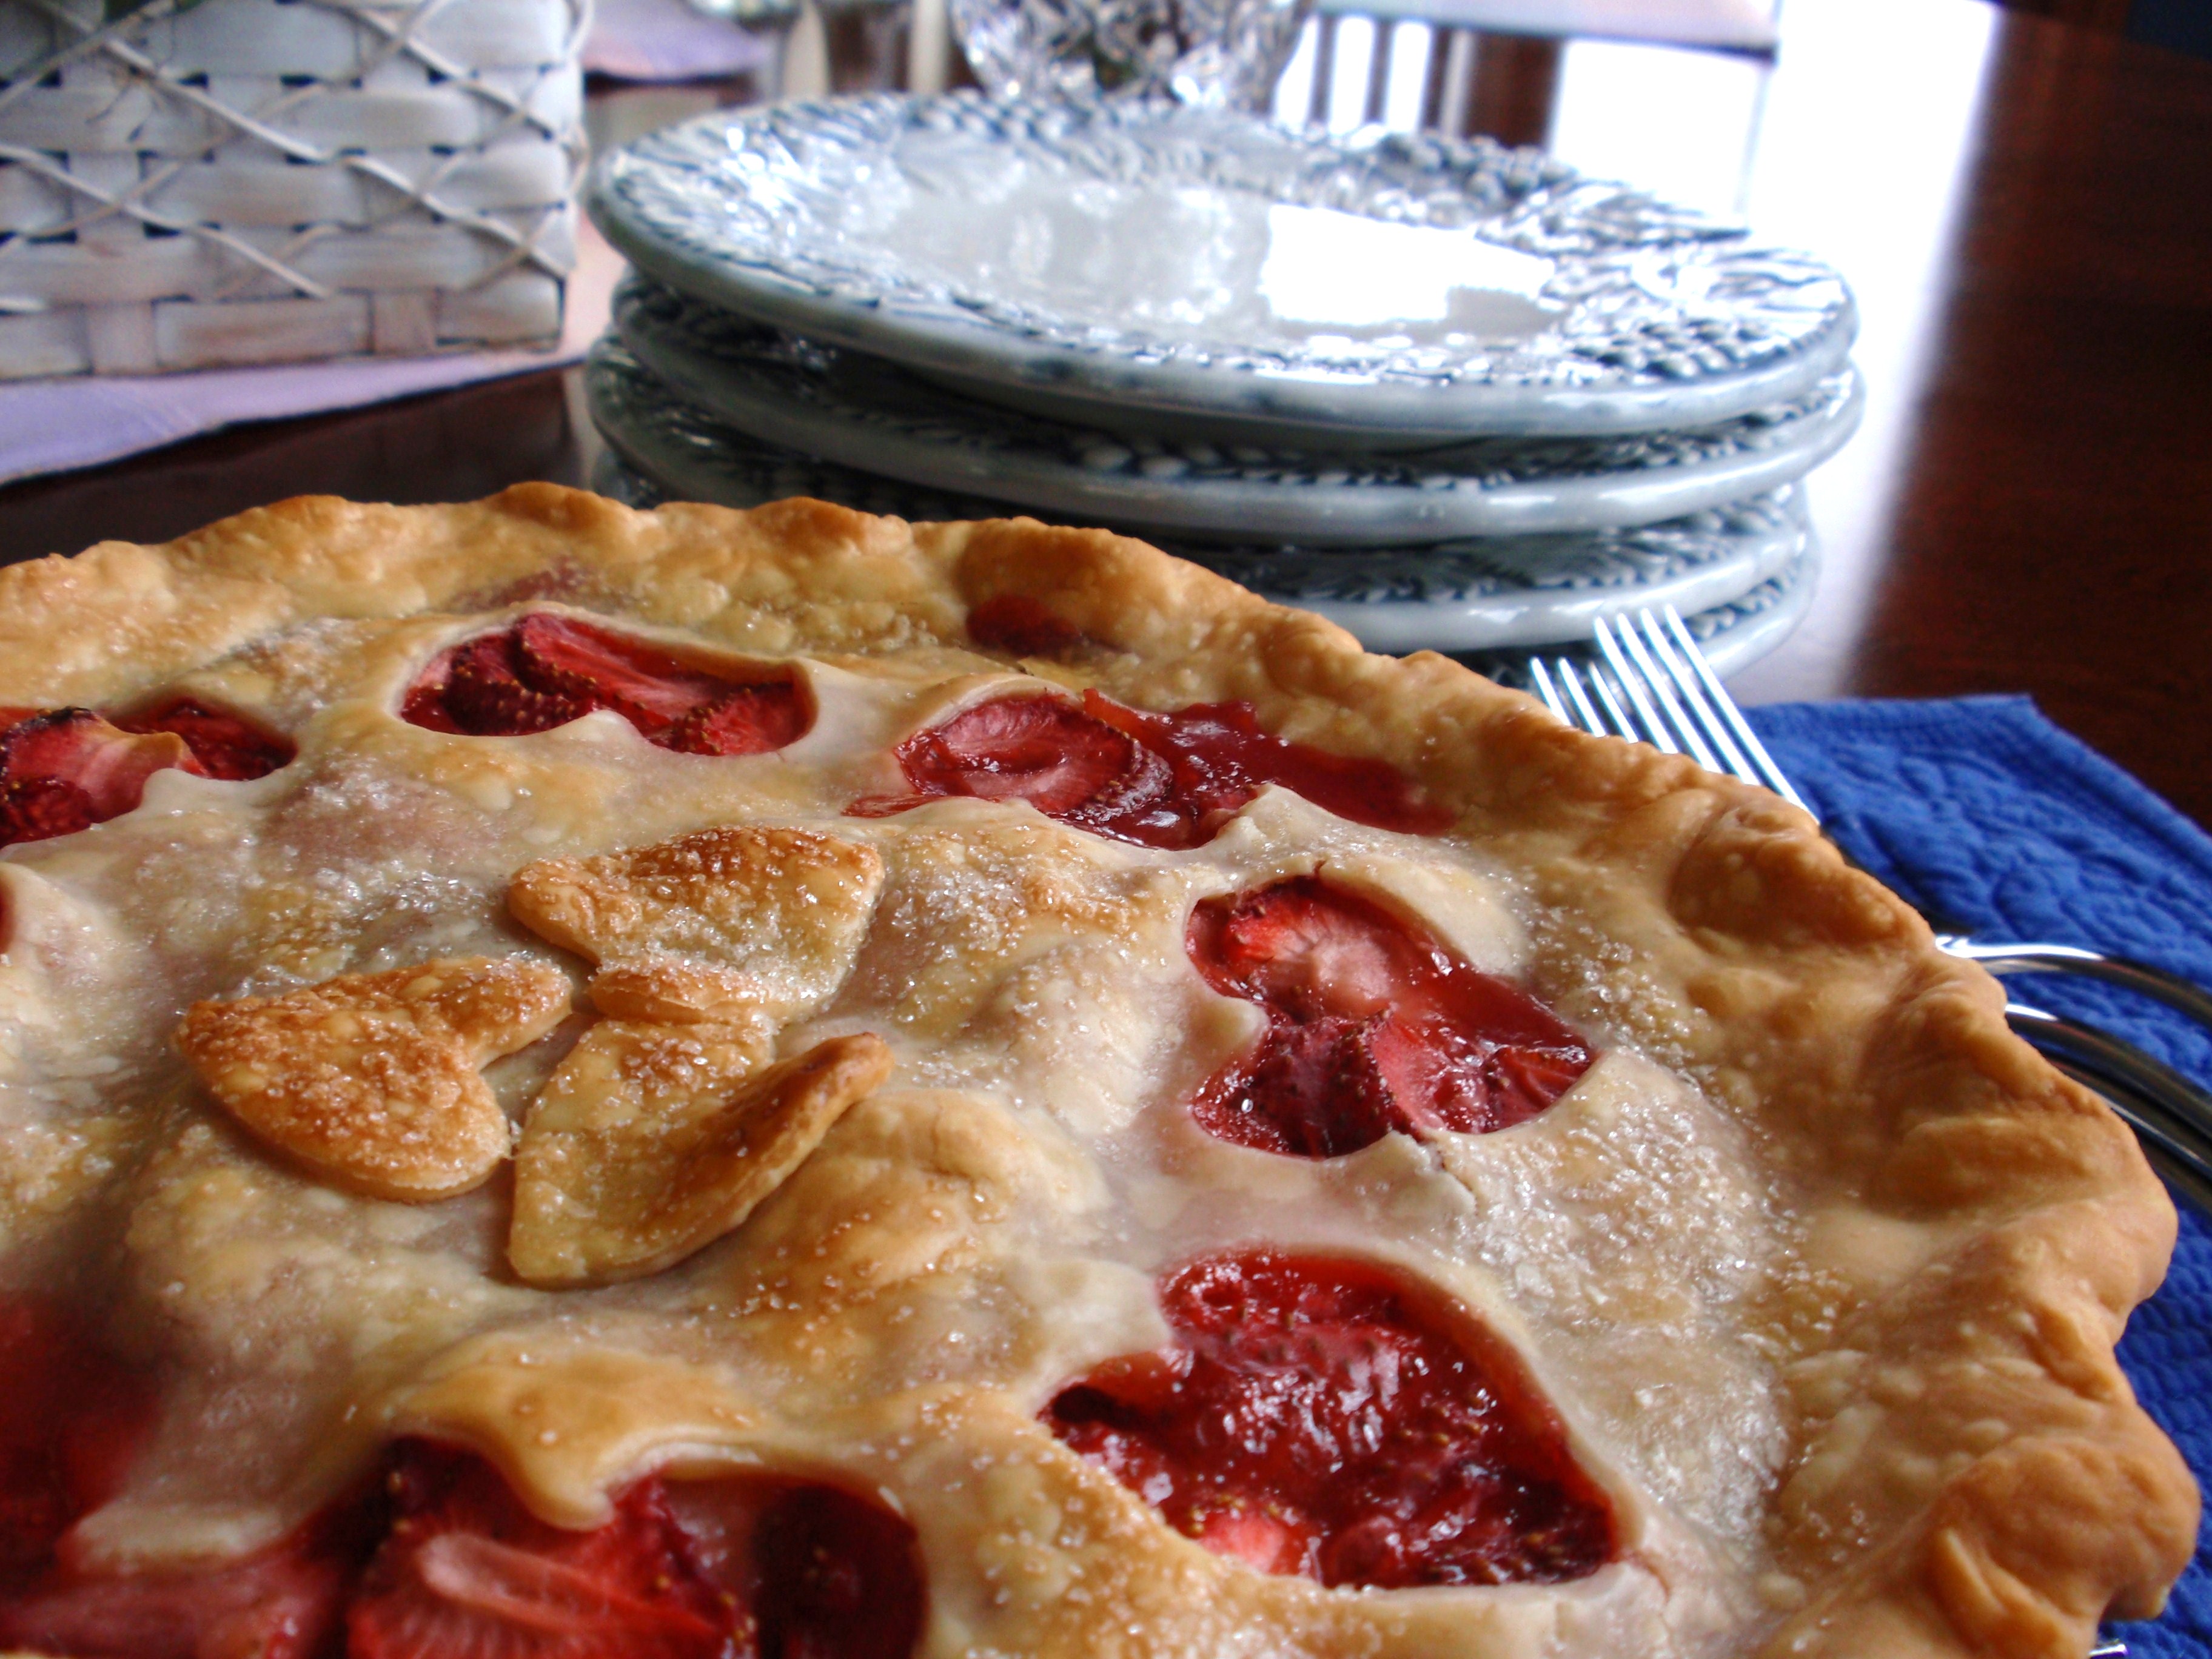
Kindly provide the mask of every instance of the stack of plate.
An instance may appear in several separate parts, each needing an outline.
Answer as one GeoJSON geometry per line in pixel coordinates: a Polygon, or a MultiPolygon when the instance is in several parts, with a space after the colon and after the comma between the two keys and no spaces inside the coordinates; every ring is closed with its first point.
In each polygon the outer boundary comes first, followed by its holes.
{"type": "Polygon", "coordinates": [[[1033,105],[961,96],[800,103],[713,116],[653,135],[603,161],[591,196],[593,216],[635,264],[588,370],[592,414],[615,453],[604,484],[637,501],[673,495],[744,505],[800,493],[912,518],[1030,515],[1125,530],[1342,623],[1376,649],[1490,653],[1587,641],[1594,617],[1663,601],[1684,611],[1724,672],[1777,643],[1811,600],[1817,568],[1799,481],[1849,438],[1861,411],[1850,294],[1832,270],[1624,187],[1594,182],[1537,153],[1425,137],[1304,133],[1232,115],[1146,104],[1033,105]]]}

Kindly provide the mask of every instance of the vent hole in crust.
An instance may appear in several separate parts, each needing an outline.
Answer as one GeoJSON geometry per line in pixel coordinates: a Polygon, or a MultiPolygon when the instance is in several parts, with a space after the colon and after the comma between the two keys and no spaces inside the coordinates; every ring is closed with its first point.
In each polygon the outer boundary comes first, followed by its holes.
{"type": "Polygon", "coordinates": [[[473,1454],[418,1439],[398,1443],[371,1480],[272,1547],[238,1562],[186,1573],[94,1577],[53,1567],[0,1584],[0,1641],[100,1659],[185,1659],[217,1651],[277,1659],[907,1659],[919,1637],[926,1602],[913,1528],[879,1504],[830,1484],[769,1475],[684,1484],[646,1478],[617,1495],[610,1520],[589,1531],[555,1528],[529,1513],[491,1464],[473,1454]]]}
{"type": "Polygon", "coordinates": [[[149,777],[166,769],[233,782],[259,778],[289,763],[296,751],[293,743],[239,716],[184,697],[111,720],[85,708],[0,710],[0,847],[80,831],[137,807],[149,777]]]}
{"type": "Polygon", "coordinates": [[[1188,956],[1211,988],[1261,1006],[1268,1023],[1257,1045],[1209,1079],[1190,1109],[1207,1133],[1238,1146],[1310,1159],[1343,1156],[1372,1144],[1391,1131],[1489,1133],[1529,1120],[1547,1108],[1590,1066],[1591,1048],[1533,996],[1505,981],[1478,971],[1373,902],[1309,875],[1196,905],[1185,931],[1188,956]]]}
{"type": "Polygon", "coordinates": [[[439,653],[422,672],[402,699],[402,718],[427,729],[471,736],[520,736],[552,729],[602,708],[619,714],[655,745],[682,753],[729,757],[774,752],[799,739],[811,726],[815,712],[803,687],[787,672],[742,680],[714,672],[609,629],[549,613],[533,613],[496,632],[477,635],[439,653]]]}
{"type": "Polygon", "coordinates": [[[1091,689],[1079,706],[1050,695],[1019,695],[976,703],[903,741],[895,752],[912,793],[859,799],[846,810],[855,817],[885,817],[948,795],[1027,802],[1060,822],[1110,838],[1174,851],[1201,845],[1267,783],[1285,787],[1340,817],[1383,829],[1429,834],[1447,827],[1449,817],[1424,801],[1411,781],[1383,763],[1340,756],[1266,732],[1248,702],[1199,704],[1164,715],[1132,708],[1091,689]]]}
{"type": "Polygon", "coordinates": [[[1611,1499],[1576,1461],[1559,1419],[1505,1343],[1470,1319],[1442,1317],[1389,1271],[1367,1262],[1255,1249],[1201,1257],[1164,1277],[1158,1297],[1176,1340],[1165,1349],[1113,1359],[1060,1391],[1042,1415],[1059,1439],[1143,1497],[1179,1532],[1262,1571],[1306,1576],[1330,1587],[1386,1588],[1559,1583],[1588,1576],[1619,1554],[1619,1528],[1611,1499]]]}
{"type": "Polygon", "coordinates": [[[160,702],[130,715],[118,717],[113,723],[123,731],[137,734],[174,733],[183,738],[204,776],[241,782],[263,777],[292,762],[297,749],[289,738],[270,731],[241,716],[186,696],[160,702]]]}
{"type": "Polygon", "coordinates": [[[48,1297],[0,1296],[0,1606],[11,1592],[52,1571],[57,1546],[75,1522],[116,1495],[153,1422],[155,1401],[150,1380],[101,1348],[60,1304],[48,1297]]]}

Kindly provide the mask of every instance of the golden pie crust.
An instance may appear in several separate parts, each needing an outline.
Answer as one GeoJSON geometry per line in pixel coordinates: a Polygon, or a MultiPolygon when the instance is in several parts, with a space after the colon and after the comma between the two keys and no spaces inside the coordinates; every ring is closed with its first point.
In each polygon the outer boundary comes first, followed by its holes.
{"type": "Polygon", "coordinates": [[[2101,1614],[2154,1613],[2194,1544],[2197,1489],[2113,1363],[2113,1341],[2166,1265],[2175,1215],[2124,1127],[2007,1032],[1994,981],[1935,951],[1927,927],[1774,797],[1643,748],[1588,737],[1442,658],[1366,656],[1346,634],[1125,538],[1022,522],[915,526],[811,501],[640,514],[583,493],[532,484],[473,505],[404,508],[295,499],[155,548],[117,544],[0,571],[0,704],[115,708],[179,689],[289,735],[298,760],[250,784],[157,773],[133,813],[0,858],[0,1288],[68,1289],[112,1309],[109,1338],[172,1376],[160,1428],[122,1495],[77,1529],[87,1561],[124,1569],[230,1559],[269,1542],[345,1486],[392,1435],[424,1432],[483,1451],[544,1519],[592,1526],[628,1480],[769,1467],[878,1492],[915,1527],[928,1577],[927,1656],[1521,1656],[2081,1654],[2101,1614]],[[1037,1413],[1068,1377],[1164,1340],[1152,1275],[1207,1248],[1257,1243],[1391,1263],[1517,1347],[1620,1513],[1621,1558],[1572,1583],[1359,1593],[1264,1574],[1212,1554],[1053,1437],[1037,1413]],[[1257,1018],[1199,981],[1181,945],[1198,900],[1322,866],[1492,971],[1514,974],[1596,1043],[1601,1059],[1548,1112],[1501,1134],[1389,1138],[1347,1158],[1308,1163],[1211,1140],[1181,1109],[1257,1018]],[[891,748],[963,703],[1018,688],[1094,687],[1139,708],[1245,698],[1269,732],[1398,768],[1455,818],[1437,836],[1366,829],[1274,787],[1188,853],[1108,842],[1013,804],[951,799],[866,820],[842,806],[902,788],[891,748]],[[684,1146],[659,1148],[690,1207],[662,1228],[617,1183],[583,1183],[596,1224],[538,1229],[508,1265],[514,1180],[414,1166],[326,1122],[329,1090],[258,1073],[329,1043],[335,984],[402,1024],[455,1101],[486,1091],[523,1138],[520,1189],[544,1197],[574,1137],[635,1132],[563,1098],[556,1068],[599,1065],[653,1097],[679,1048],[807,1140],[761,1152],[694,1100],[684,1146]],[[817,713],[783,751],[730,759],[667,753],[605,712],[525,738],[454,737],[402,721],[400,694],[437,650],[534,607],[592,613],[702,663],[793,665],[817,713]],[[1007,594],[1035,600],[1081,637],[1052,659],[1018,662],[968,636],[969,611],[1007,594]],[[643,868],[640,848],[693,869],[734,860],[743,902],[643,868]],[[513,1006],[454,991],[491,973],[513,1006]]]}

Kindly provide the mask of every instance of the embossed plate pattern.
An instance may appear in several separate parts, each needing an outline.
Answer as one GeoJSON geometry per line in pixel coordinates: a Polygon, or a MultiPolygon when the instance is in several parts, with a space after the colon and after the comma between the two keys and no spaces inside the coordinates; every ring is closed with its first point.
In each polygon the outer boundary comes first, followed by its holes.
{"type": "MultiPolygon", "coordinates": [[[[1685,622],[1715,673],[1726,680],[1784,644],[1810,610],[1817,591],[1820,570],[1818,548],[1809,545],[1789,568],[1736,599],[1686,616],[1685,622]]],[[[1527,648],[1451,652],[1454,658],[1499,683],[1534,691],[1527,661],[1534,652],[1527,648]]],[[[1594,650],[1579,643],[1566,653],[1594,658],[1594,650]]]]}
{"type": "Polygon", "coordinates": [[[601,160],[590,207],[609,237],[646,271],[709,303],[947,376],[1017,401],[1089,405],[1101,425],[1158,414],[1327,434],[1333,443],[1381,446],[1482,434],[1609,434],[1711,424],[1802,396],[1843,362],[1856,324],[1850,296],[1837,273],[1809,256],[1751,245],[1737,229],[1620,185],[1593,181],[1536,152],[1427,136],[1316,134],[1224,112],[1139,103],[1025,105],[956,94],[934,98],[876,96],[720,112],[653,134],[601,160]]]}
{"type": "MultiPolygon", "coordinates": [[[[1267,597],[1326,614],[1375,649],[1476,651],[1551,646],[1589,637],[1590,618],[1661,602],[1711,619],[1714,641],[1743,639],[1723,660],[1735,666],[1784,619],[1791,625],[1810,596],[1811,544],[1800,489],[1792,487],[1664,524],[1626,531],[1491,538],[1430,547],[1353,551],[1209,547],[1153,538],[1170,550],[1209,565],[1267,597]]],[[[597,347],[586,376],[593,417],[614,448],[594,483],[603,492],[641,506],[665,499],[696,499],[742,507],[798,494],[876,513],[924,520],[1002,516],[1019,508],[978,495],[931,490],[815,459],[738,434],[669,392],[615,341],[597,347]]]]}
{"type": "Polygon", "coordinates": [[[1220,541],[1295,540],[1313,546],[1399,545],[1450,538],[1592,529],[1653,523],[1747,497],[1797,478],[1843,445],[1856,424],[1863,396],[1855,370],[1839,370],[1796,403],[1701,430],[1599,438],[1480,439],[1411,456],[1321,456],[1276,448],[1158,437],[1130,437],[981,404],[876,358],[733,318],[657,283],[632,280],[617,297],[616,317],[623,343],[650,369],[735,429],[856,468],[930,487],[975,493],[1051,514],[1220,541]]]}
{"type": "Polygon", "coordinates": [[[1476,538],[1407,550],[1317,552],[1178,547],[1174,550],[1274,600],[1314,611],[1344,627],[1372,650],[1402,652],[1427,648],[1456,651],[1551,646],[1590,637],[1593,620],[1666,604],[1688,615],[1734,603],[1796,567],[1814,544],[1799,488],[1785,489],[1650,526],[1623,530],[1476,538]]]}

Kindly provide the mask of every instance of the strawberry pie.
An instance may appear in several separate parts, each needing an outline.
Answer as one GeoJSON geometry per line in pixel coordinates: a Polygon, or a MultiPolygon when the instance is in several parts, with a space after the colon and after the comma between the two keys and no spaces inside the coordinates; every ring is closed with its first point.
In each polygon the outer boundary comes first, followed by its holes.
{"type": "Polygon", "coordinates": [[[2175,1217],[2124,1126],[2008,1034],[1997,990],[1779,800],[1669,757],[1570,732],[1532,702],[1431,655],[1395,660],[1133,541],[1026,522],[915,526],[811,502],[641,513],[545,485],[468,506],[402,508],[295,500],[155,549],[112,544],[0,575],[0,1650],[61,1659],[1782,1659],[2081,1656],[2100,1618],[2153,1613],[2194,1544],[2197,1491],[2112,1362],[2113,1340],[2165,1268],[2175,1217]]]}

